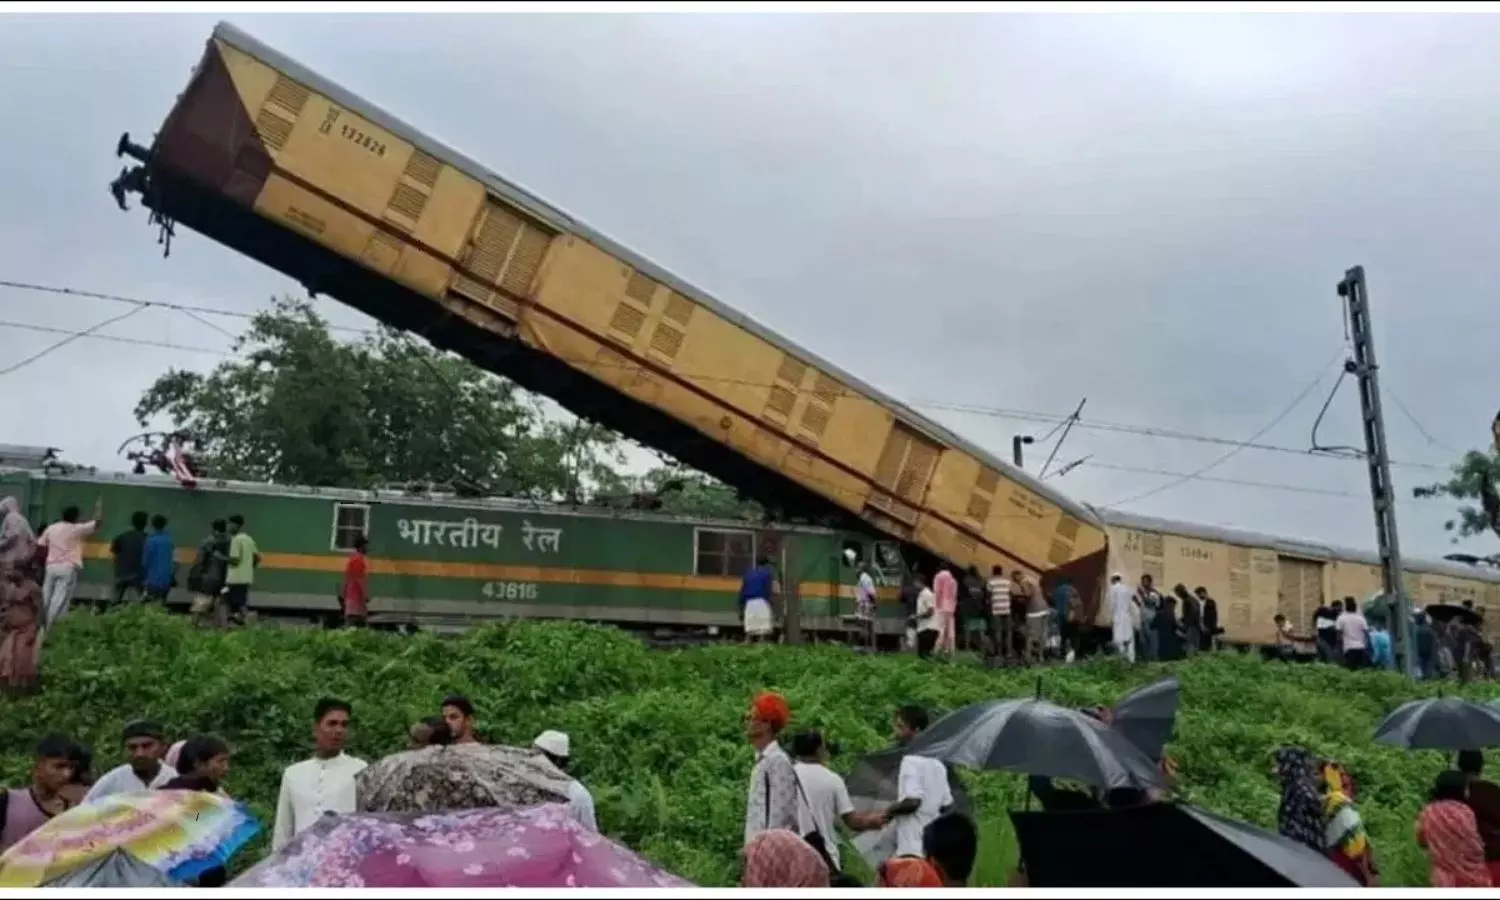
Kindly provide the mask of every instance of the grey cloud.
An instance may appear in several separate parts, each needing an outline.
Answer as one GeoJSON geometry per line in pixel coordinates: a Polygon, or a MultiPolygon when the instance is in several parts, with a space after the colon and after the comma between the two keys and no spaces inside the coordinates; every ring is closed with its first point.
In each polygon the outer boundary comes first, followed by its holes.
{"type": "MultiPolygon", "coordinates": [[[[237,16],[250,32],[521,183],[820,353],[904,398],[1066,413],[1087,394],[1086,417],[1245,438],[1269,421],[1338,347],[1342,326],[1333,284],[1355,262],[1369,268],[1386,382],[1442,442],[1480,445],[1496,405],[1489,259],[1500,184],[1492,170],[1500,135],[1489,112],[1500,78],[1488,16],[300,16],[237,16]]],[[[145,139],[183,86],[214,21],[201,15],[11,18],[0,32],[0,117],[11,123],[0,157],[10,188],[0,230],[0,276],[249,311],[273,293],[299,290],[286,279],[190,233],[164,262],[141,213],[120,215],[102,188],[120,166],[109,153],[121,130],[145,139]]],[[[58,444],[91,463],[110,464],[137,393],[168,365],[208,366],[214,359],[82,340],[0,383],[12,440],[58,444]]],[[[1361,465],[1246,450],[1211,473],[1214,477],[1289,483],[1352,494],[1337,498],[1195,481],[1146,499],[1135,510],[1367,546],[1373,537],[1361,465]]],[[[1057,457],[1187,472],[1205,465],[1226,449],[1077,428],[1057,457]]],[[[0,318],[83,328],[115,312],[114,304],[0,292],[0,318]]],[[[1081,499],[1108,503],[1169,480],[1081,466],[1055,483],[1081,499]]],[[[109,332],[221,349],[228,339],[184,317],[149,310],[109,332]]],[[[1050,426],[937,410],[932,415],[1006,456],[1014,433],[1043,434],[1050,426]]],[[[1404,544],[1429,556],[1449,551],[1440,527],[1447,507],[1402,500],[1404,544]]],[[[1441,465],[1451,458],[1390,409],[1391,441],[1398,458],[1441,465]]],[[[1301,448],[1324,392],[1319,391],[1262,440],[1301,448]]],[[[1330,412],[1325,441],[1359,442],[1350,384],[1330,412]]],[[[33,353],[51,338],[0,328],[1,355],[33,353]]],[[[1403,488],[1439,473],[1398,469],[1403,488]]],[[[327,304],[341,324],[368,324],[359,315],[327,304]]]]}

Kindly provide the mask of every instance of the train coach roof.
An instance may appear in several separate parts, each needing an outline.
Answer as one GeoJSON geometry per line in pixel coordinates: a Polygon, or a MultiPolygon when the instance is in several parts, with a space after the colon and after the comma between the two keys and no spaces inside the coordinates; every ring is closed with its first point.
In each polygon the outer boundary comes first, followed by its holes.
{"type": "Polygon", "coordinates": [[[1100,525],[1098,518],[1088,506],[1070,498],[867,383],[801,347],[680,278],[645,257],[597,231],[519,185],[310,70],[225,21],[216,26],[213,37],[253,57],[403,139],[437,159],[483,182],[489,190],[563,233],[577,235],[758,337],[811,365],[896,412],[903,421],[939,443],[960,449],[1079,518],[1100,525]]]}
{"type": "MultiPolygon", "coordinates": [[[[1379,556],[1367,550],[1358,550],[1298,539],[1209,525],[1162,519],[1098,507],[1093,510],[1108,526],[1163,533],[1270,550],[1291,556],[1348,561],[1377,566],[1381,564],[1379,556]]],[[[1403,568],[1414,572],[1496,583],[1500,583],[1500,571],[1488,571],[1484,568],[1448,562],[1402,557],[1403,568]]]]}
{"type": "MultiPolygon", "coordinates": [[[[202,490],[237,494],[319,500],[352,504],[382,504],[435,507],[458,510],[472,510],[671,523],[729,530],[760,531],[831,535],[839,532],[822,526],[773,522],[758,523],[735,519],[723,519],[599,506],[575,506],[512,498],[467,498],[445,493],[415,494],[395,489],[362,489],[262,483],[208,478],[198,482],[202,490]]],[[[0,474],[25,473],[40,481],[78,482],[166,489],[182,491],[183,487],[172,476],[89,470],[55,472],[0,466],[0,474]]]]}

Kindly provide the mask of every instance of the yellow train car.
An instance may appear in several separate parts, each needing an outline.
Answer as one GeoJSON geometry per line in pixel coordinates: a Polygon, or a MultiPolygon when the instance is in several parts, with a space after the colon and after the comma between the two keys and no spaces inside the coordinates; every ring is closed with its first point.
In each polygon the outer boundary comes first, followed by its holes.
{"type": "MultiPolygon", "coordinates": [[[[1175,584],[1206,587],[1219,604],[1221,622],[1227,641],[1263,645],[1274,641],[1274,615],[1284,614],[1300,634],[1309,631],[1315,609],[1325,601],[1354,596],[1361,604],[1382,590],[1380,559],[1374,553],[1237,530],[1167,520],[1099,509],[1111,538],[1111,568],[1136,582],[1141,574],[1150,574],[1160,589],[1170,590],[1175,584]]],[[[1469,601],[1486,612],[1486,626],[1493,636],[1500,625],[1500,572],[1443,561],[1403,559],[1405,587],[1415,606],[1469,601]]]]}
{"type": "Polygon", "coordinates": [[[119,202],[138,192],[160,226],[183,224],[394,326],[409,329],[586,416],[720,478],[775,509],[824,524],[875,529],[926,555],[987,570],[992,563],[1096,584],[1107,556],[1104,526],[1092,512],[851,375],[808,352],[487,169],[340,88],[229,25],[218,26],[194,75],[147,149],[121,138],[119,152],[142,161],[112,185],[119,202]]]}

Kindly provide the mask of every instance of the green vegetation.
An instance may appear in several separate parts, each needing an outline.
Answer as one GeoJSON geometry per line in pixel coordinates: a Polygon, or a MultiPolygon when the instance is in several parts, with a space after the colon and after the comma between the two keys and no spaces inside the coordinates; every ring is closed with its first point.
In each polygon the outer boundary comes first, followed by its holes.
{"type": "MultiPolygon", "coordinates": [[[[452,691],[471,696],[487,739],[522,745],[546,727],[571,733],[578,773],[594,792],[602,828],[662,865],[702,885],[723,885],[734,879],[751,751],[741,737],[739,717],[755,690],[781,689],[791,701],[795,726],[825,728],[846,750],[836,767],[887,743],[890,713],[898,704],[917,701],[942,711],[987,698],[1026,695],[1036,689],[1034,673],[991,673],[969,665],[924,664],[910,657],[861,657],[839,647],[801,648],[719,646],[658,652],[613,629],[580,624],[529,623],[476,629],[457,639],[257,628],[227,633],[196,633],[183,618],[140,610],[101,616],[75,612],[46,650],[43,693],[23,701],[0,702],[4,781],[15,785],[27,776],[29,745],[44,732],[57,730],[91,744],[101,772],[119,762],[118,732],[126,718],[159,718],[177,734],[208,730],[230,739],[236,753],[227,788],[268,821],[274,806],[280,769],[307,753],[312,705],[323,694],[349,698],[356,709],[352,751],[369,760],[404,747],[406,728],[452,691]]],[[[1281,743],[1299,743],[1345,762],[1352,769],[1386,884],[1425,884],[1425,862],[1412,841],[1411,823],[1443,759],[1437,753],[1409,753],[1373,745],[1368,738],[1379,716],[1419,690],[1389,674],[1351,674],[1331,667],[1266,664],[1253,657],[1220,655],[1175,666],[1184,692],[1174,753],[1188,798],[1218,811],[1263,824],[1273,824],[1277,798],[1267,755],[1281,743]]],[[[967,775],[982,822],[980,883],[1002,884],[1015,860],[1006,810],[1020,806],[1023,786],[1017,775],[985,773],[967,775]]],[[[1071,705],[1110,703],[1125,691],[1162,675],[1164,667],[1101,663],[1044,672],[1041,687],[1049,698],[1071,705]]],[[[259,841],[241,857],[247,863],[265,850],[259,841]]]]}

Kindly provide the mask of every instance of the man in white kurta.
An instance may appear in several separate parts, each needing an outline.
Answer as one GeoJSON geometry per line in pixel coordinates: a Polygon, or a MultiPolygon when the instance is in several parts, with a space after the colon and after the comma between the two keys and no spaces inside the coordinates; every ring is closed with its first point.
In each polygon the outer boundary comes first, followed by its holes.
{"type": "Polygon", "coordinates": [[[315,753],[313,757],[288,767],[283,774],[272,837],[272,851],[279,850],[326,813],[348,814],[356,811],[355,777],[368,763],[343,753],[350,725],[350,706],[342,701],[324,698],[315,707],[315,753]]]}
{"type": "Polygon", "coordinates": [[[593,832],[598,832],[593,799],[586,787],[569,773],[570,755],[570,742],[568,734],[553,730],[548,730],[539,735],[533,742],[533,746],[547,757],[549,761],[568,777],[568,803],[569,817],[587,830],[593,832]]]}
{"type": "Polygon", "coordinates": [[[1112,639],[1116,652],[1131,662],[1135,662],[1135,622],[1136,618],[1134,593],[1129,586],[1125,584],[1122,574],[1117,573],[1112,576],[1107,596],[1111,625],[1112,639]]]}

